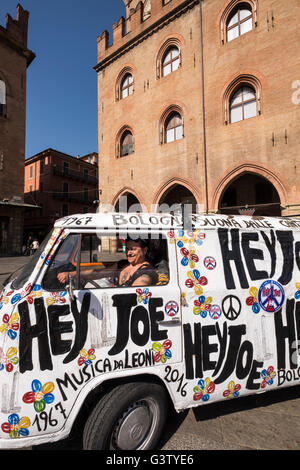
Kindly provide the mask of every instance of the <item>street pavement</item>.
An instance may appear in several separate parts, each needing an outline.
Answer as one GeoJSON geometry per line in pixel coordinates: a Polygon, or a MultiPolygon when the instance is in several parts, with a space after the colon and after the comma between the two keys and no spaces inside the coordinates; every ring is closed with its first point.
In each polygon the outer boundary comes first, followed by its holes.
{"type": "MultiPolygon", "coordinates": [[[[229,400],[220,403],[204,405],[178,414],[174,412],[170,413],[159,448],[165,451],[180,450],[184,451],[203,450],[300,450],[300,382],[298,386],[277,390],[267,393],[248,397],[229,400]]],[[[33,450],[82,450],[82,433],[83,423],[78,423],[74,434],[69,438],[59,442],[46,444],[29,448],[33,450]]],[[[29,257],[16,257],[14,258],[0,258],[0,284],[7,278],[9,274],[27,262],[29,257]]]]}

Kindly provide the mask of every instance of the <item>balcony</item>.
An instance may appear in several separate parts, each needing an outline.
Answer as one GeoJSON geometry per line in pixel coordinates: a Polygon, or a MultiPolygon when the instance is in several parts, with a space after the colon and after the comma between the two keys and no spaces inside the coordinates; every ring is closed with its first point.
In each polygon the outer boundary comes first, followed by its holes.
{"type": "Polygon", "coordinates": [[[74,170],[61,167],[53,166],[53,175],[57,176],[61,176],[65,178],[69,178],[75,180],[83,182],[86,184],[97,185],[98,183],[98,178],[94,176],[89,175],[85,175],[84,173],[74,170]]]}

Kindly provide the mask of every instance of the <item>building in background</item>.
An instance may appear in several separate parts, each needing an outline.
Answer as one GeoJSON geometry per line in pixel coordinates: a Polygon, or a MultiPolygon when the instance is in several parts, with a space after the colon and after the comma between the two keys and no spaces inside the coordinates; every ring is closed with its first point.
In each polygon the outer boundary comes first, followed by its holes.
{"type": "Polygon", "coordinates": [[[24,170],[25,148],[26,100],[26,70],[36,56],[27,46],[28,24],[29,13],[18,4],[17,9],[17,16],[15,21],[8,13],[6,17],[6,28],[0,26],[0,255],[20,254],[22,249],[23,235],[23,221],[26,204],[24,204],[24,170]]]}
{"type": "Polygon", "coordinates": [[[50,230],[56,219],[72,214],[79,213],[95,212],[98,206],[96,202],[98,198],[98,157],[97,153],[93,153],[80,157],[74,157],[50,148],[39,153],[30,158],[25,161],[25,173],[24,196],[25,202],[39,207],[38,209],[30,208],[26,211],[24,225],[25,242],[29,235],[41,241],[50,230]]]}
{"type": "Polygon", "coordinates": [[[147,210],[156,210],[158,206],[188,203],[206,213],[220,213],[236,214],[247,205],[255,211],[255,215],[300,215],[299,157],[300,151],[299,127],[300,109],[300,54],[298,46],[300,35],[300,5],[298,0],[147,0],[124,0],[127,12],[113,26],[113,39],[106,30],[98,38],[98,62],[95,67],[98,77],[99,166],[101,203],[119,207],[120,196],[127,196],[129,205],[138,204],[147,210]]]}

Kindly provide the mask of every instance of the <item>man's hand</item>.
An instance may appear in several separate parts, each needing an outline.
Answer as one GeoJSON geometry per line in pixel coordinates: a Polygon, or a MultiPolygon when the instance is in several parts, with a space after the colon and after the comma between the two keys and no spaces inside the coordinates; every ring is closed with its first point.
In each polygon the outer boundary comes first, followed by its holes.
{"type": "Polygon", "coordinates": [[[60,283],[64,284],[68,281],[69,275],[72,277],[74,277],[76,273],[74,272],[62,272],[57,275],[57,277],[60,283]]]}

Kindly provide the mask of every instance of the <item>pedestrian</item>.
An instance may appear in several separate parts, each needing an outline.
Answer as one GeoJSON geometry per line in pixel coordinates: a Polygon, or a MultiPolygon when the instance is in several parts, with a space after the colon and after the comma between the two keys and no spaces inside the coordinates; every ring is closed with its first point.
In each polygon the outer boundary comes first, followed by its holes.
{"type": "Polygon", "coordinates": [[[39,243],[37,239],[34,239],[31,245],[31,254],[34,254],[37,250],[39,246],[39,243]]]}
{"type": "Polygon", "coordinates": [[[32,237],[33,236],[29,236],[26,242],[26,248],[25,246],[24,256],[29,256],[31,251],[32,237]]]}

